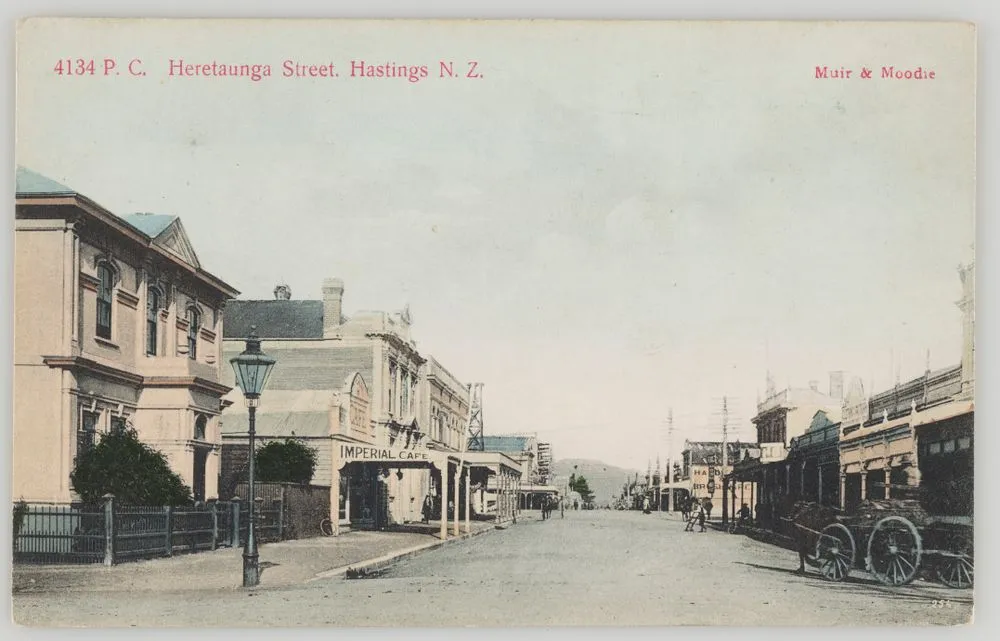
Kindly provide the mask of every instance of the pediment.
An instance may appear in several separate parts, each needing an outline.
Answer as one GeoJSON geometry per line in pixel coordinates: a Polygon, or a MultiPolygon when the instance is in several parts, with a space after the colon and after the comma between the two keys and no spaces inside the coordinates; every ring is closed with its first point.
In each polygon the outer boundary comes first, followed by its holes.
{"type": "Polygon", "coordinates": [[[153,240],[155,244],[175,255],[185,262],[197,268],[200,267],[200,263],[189,239],[179,219],[173,222],[153,240]]]}

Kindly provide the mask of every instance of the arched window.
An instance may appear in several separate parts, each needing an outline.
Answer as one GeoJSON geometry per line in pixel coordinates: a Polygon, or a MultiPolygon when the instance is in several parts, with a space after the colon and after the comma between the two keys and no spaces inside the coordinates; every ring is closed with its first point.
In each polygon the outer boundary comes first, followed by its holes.
{"type": "Polygon", "coordinates": [[[109,340],[112,338],[112,315],[114,280],[114,270],[106,263],[100,263],[97,268],[97,277],[99,281],[96,314],[96,336],[109,340]]]}
{"type": "Polygon", "coordinates": [[[158,319],[160,310],[162,306],[162,292],[156,287],[149,287],[147,294],[146,350],[146,354],[153,356],[158,355],[158,319]]]}
{"type": "Polygon", "coordinates": [[[196,307],[189,307],[187,311],[188,331],[188,355],[190,359],[197,360],[197,341],[201,320],[201,315],[196,307]]]}

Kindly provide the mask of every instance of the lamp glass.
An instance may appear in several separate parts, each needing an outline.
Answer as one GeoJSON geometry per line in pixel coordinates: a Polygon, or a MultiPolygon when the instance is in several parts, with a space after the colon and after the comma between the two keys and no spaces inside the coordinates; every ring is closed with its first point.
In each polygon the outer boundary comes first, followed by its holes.
{"type": "Polygon", "coordinates": [[[237,385],[240,387],[246,397],[251,398],[258,397],[263,389],[276,362],[275,359],[261,352],[260,347],[260,341],[256,336],[252,335],[247,339],[245,351],[231,359],[237,385]]]}

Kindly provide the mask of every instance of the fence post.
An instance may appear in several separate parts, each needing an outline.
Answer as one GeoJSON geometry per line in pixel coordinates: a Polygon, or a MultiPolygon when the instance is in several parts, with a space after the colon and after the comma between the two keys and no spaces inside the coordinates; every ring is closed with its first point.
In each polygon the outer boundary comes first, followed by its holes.
{"type": "Polygon", "coordinates": [[[231,535],[231,547],[237,548],[241,545],[240,536],[240,509],[241,509],[239,497],[233,497],[233,498],[230,504],[231,510],[231,526],[232,530],[231,535]]]}
{"type": "Polygon", "coordinates": [[[115,539],[115,520],[114,497],[113,493],[104,494],[105,538],[104,565],[109,566],[114,565],[115,561],[114,547],[115,539]]]}
{"type": "Polygon", "coordinates": [[[258,543],[263,541],[263,522],[263,511],[264,499],[260,496],[256,496],[253,508],[253,514],[248,516],[252,517],[256,533],[258,543]]]}
{"type": "Polygon", "coordinates": [[[218,527],[218,517],[217,504],[214,500],[210,505],[210,512],[212,516],[212,543],[211,548],[213,551],[217,549],[218,545],[219,528],[218,527]]]}
{"type": "Polygon", "coordinates": [[[278,541],[284,540],[284,516],[285,512],[284,508],[285,504],[285,486],[282,484],[278,508],[278,541]]]}
{"type": "Polygon", "coordinates": [[[165,538],[165,556],[172,556],[173,544],[172,538],[173,524],[172,506],[164,506],[163,508],[165,516],[166,527],[165,538]]]}

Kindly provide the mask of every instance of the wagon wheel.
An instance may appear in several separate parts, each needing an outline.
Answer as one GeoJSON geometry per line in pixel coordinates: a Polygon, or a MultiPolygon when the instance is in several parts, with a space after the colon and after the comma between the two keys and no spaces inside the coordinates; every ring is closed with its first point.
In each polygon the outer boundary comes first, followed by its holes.
{"type": "Polygon", "coordinates": [[[921,561],[922,549],[921,538],[915,526],[906,518],[895,516],[890,516],[882,519],[876,523],[869,539],[867,559],[868,569],[884,584],[891,586],[899,586],[907,584],[915,578],[921,561]]]}
{"type": "Polygon", "coordinates": [[[845,525],[838,523],[832,523],[824,528],[820,534],[816,546],[816,557],[819,563],[820,572],[825,580],[838,582],[847,577],[854,563],[856,548],[854,537],[845,525]]]}
{"type": "Polygon", "coordinates": [[[953,552],[946,553],[937,563],[937,576],[942,583],[949,587],[961,589],[971,588],[973,584],[974,574],[973,551],[971,538],[957,533],[950,541],[953,552]]]}

